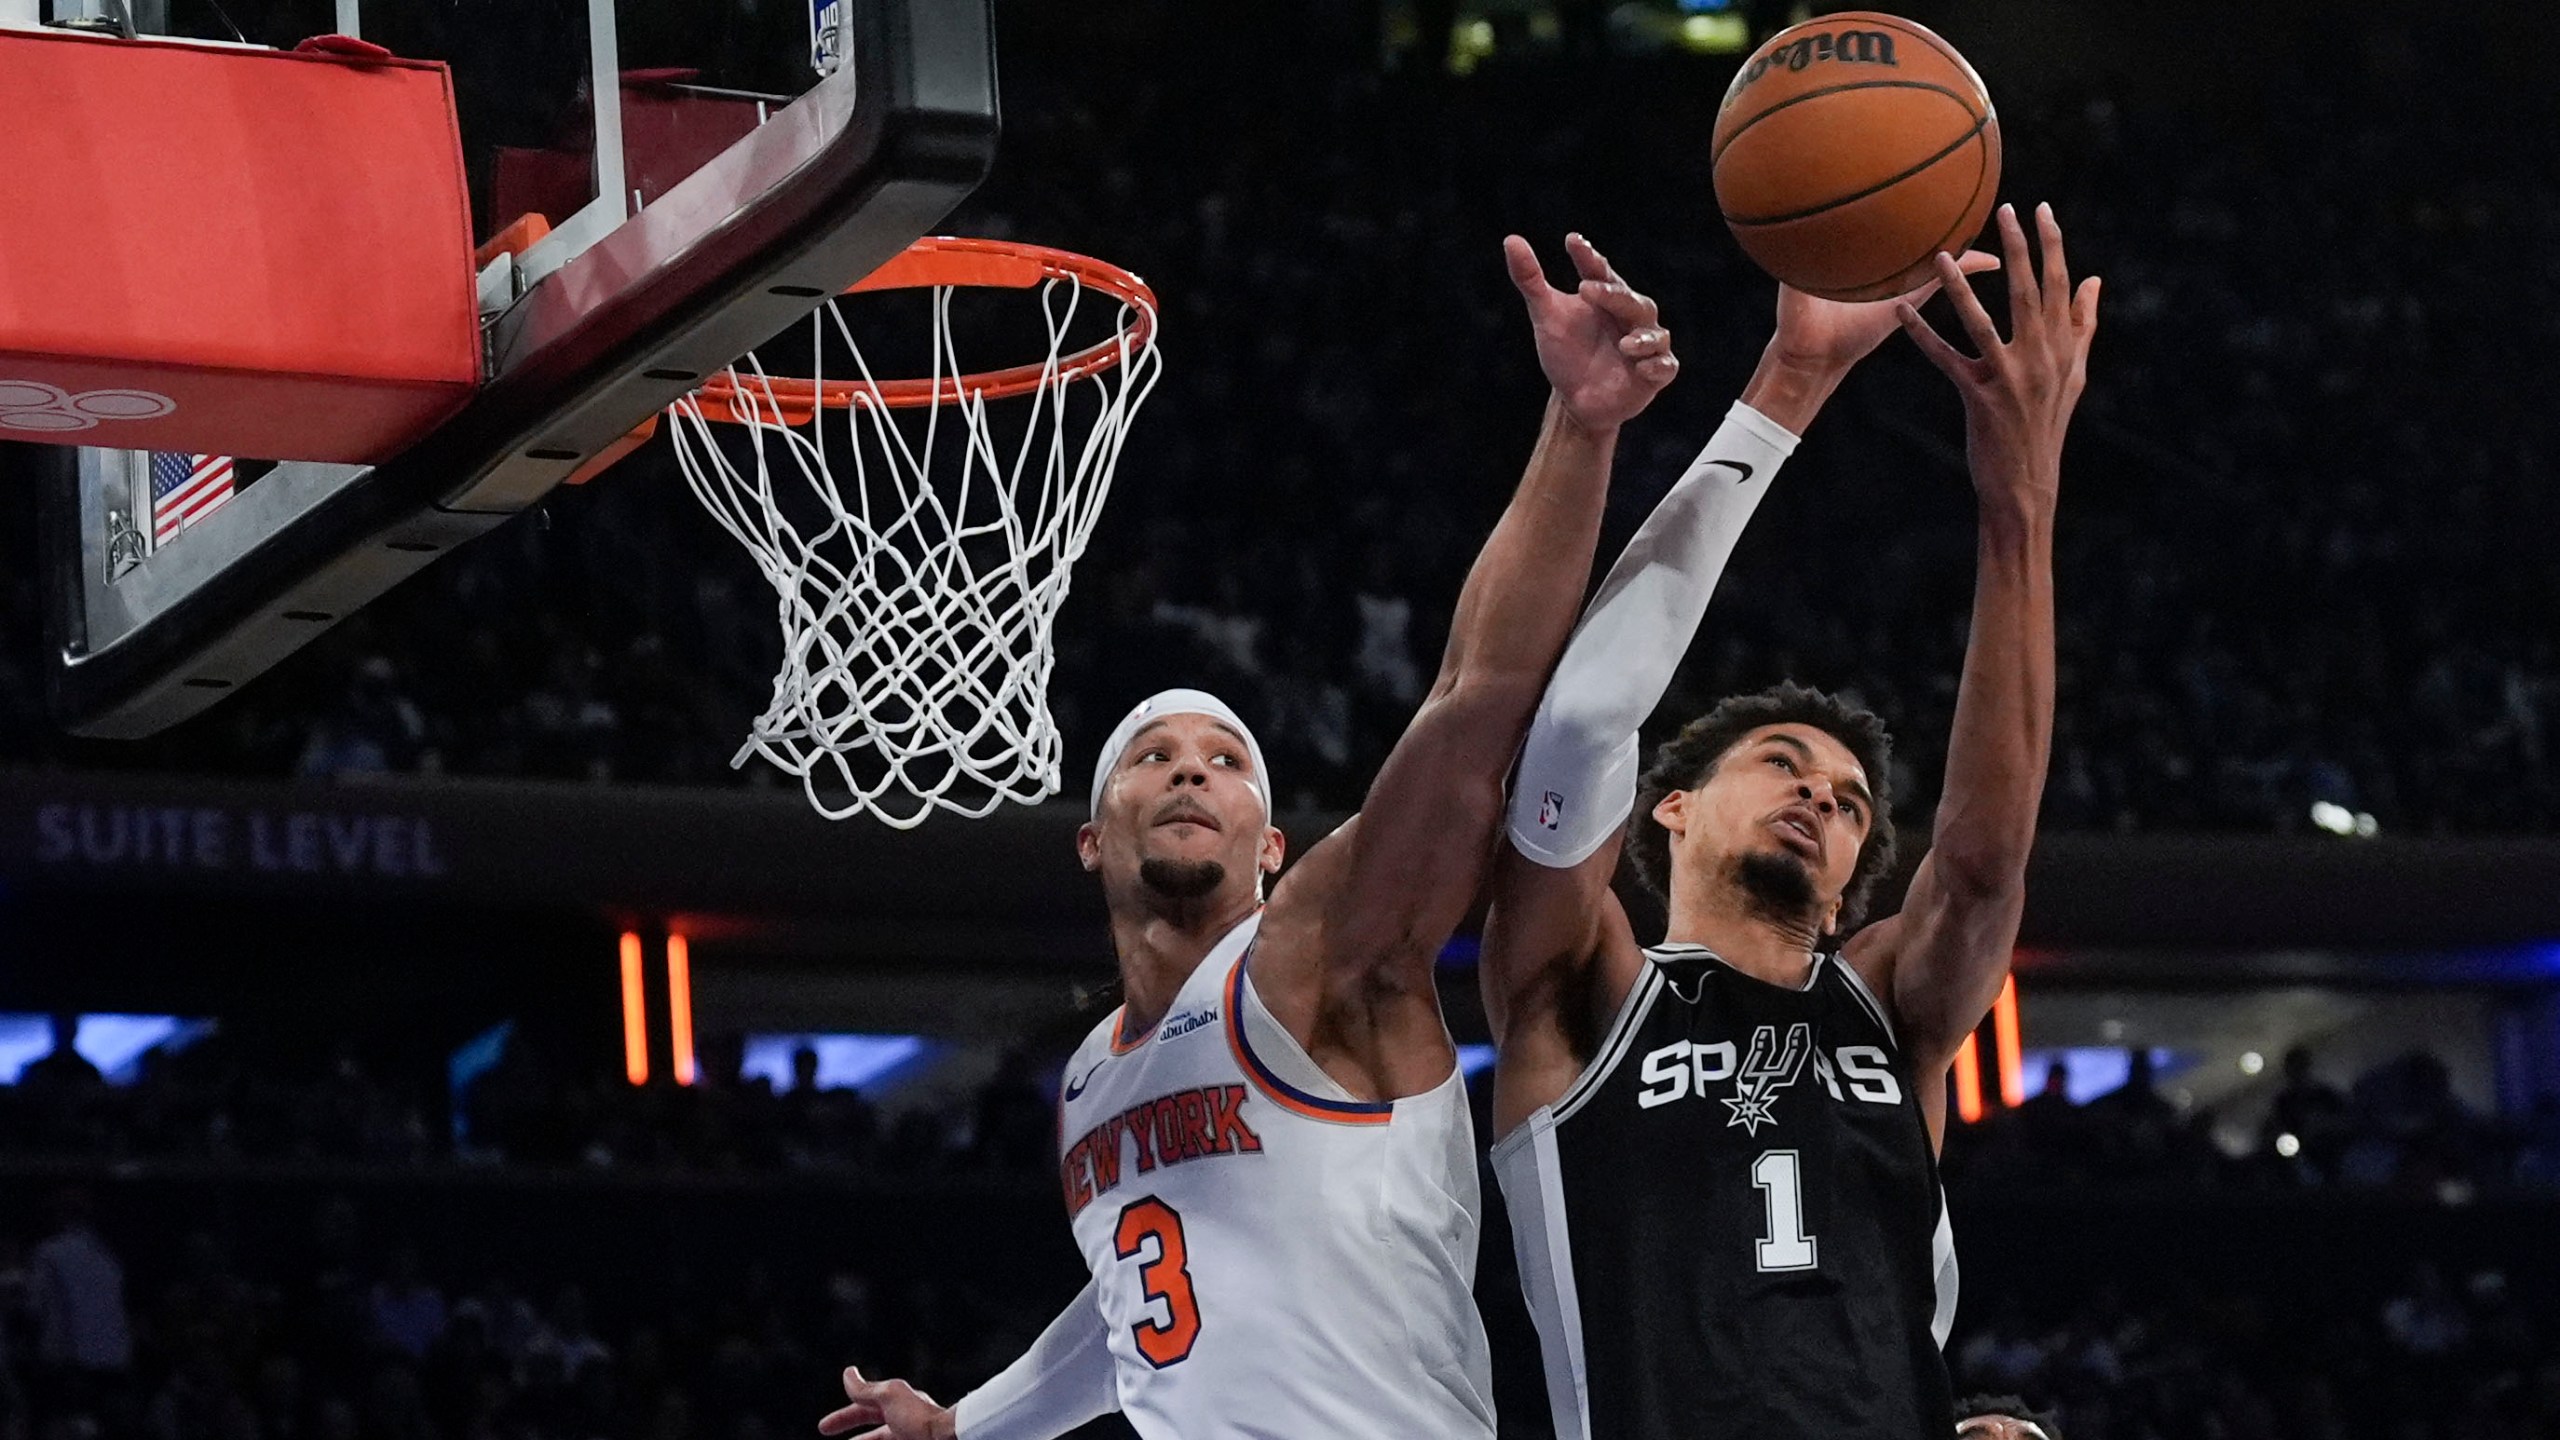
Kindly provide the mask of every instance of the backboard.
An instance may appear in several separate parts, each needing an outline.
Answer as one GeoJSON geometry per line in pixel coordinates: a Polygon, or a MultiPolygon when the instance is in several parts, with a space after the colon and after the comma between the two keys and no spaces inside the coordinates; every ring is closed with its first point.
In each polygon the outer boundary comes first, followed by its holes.
{"type": "MultiPolygon", "coordinates": [[[[196,457],[161,457],[158,500],[151,454],[97,449],[38,451],[52,710],[68,731],[107,738],[149,735],[203,710],[391,587],[610,457],[617,442],[699,381],[798,320],[931,229],[971,191],[991,165],[998,115],[989,0],[232,0],[0,0],[0,24],[37,22],[280,47],[333,31],[451,66],[480,261],[479,304],[487,381],[462,410],[402,453],[372,466],[313,463],[290,456],[234,457],[232,498],[175,520],[166,494],[196,457]]],[[[111,125],[118,116],[86,115],[65,124],[111,125]]]]}

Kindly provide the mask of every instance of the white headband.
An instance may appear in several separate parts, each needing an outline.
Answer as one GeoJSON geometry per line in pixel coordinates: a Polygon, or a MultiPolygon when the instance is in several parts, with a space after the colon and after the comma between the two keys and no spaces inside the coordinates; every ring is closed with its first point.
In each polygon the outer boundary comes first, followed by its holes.
{"type": "Polygon", "coordinates": [[[1197,689],[1175,688],[1162,691],[1137,704],[1116,726],[1102,748],[1095,765],[1089,802],[1089,816],[1097,814],[1104,789],[1121,755],[1140,730],[1164,717],[1186,714],[1204,715],[1218,720],[1236,732],[1249,752],[1253,772],[1249,780],[1264,801],[1266,823],[1272,814],[1272,792],[1268,769],[1257,740],[1238,714],[1218,697],[1197,689]]]}

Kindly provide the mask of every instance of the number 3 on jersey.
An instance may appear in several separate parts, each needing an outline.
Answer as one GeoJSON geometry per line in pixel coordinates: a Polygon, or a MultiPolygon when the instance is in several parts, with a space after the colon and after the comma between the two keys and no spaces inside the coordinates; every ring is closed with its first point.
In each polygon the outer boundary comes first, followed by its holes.
{"type": "Polygon", "coordinates": [[[1763,1272],[1801,1271],[1817,1268],[1817,1239],[1805,1233],[1799,1155],[1795,1150],[1774,1150],[1762,1153],[1752,1165],[1753,1184],[1764,1192],[1769,1235],[1757,1242],[1757,1268],[1763,1272]]]}
{"type": "Polygon", "coordinates": [[[1152,1195],[1129,1203],[1121,1213],[1115,1234],[1116,1253],[1123,1261],[1140,1257],[1151,1238],[1155,1241],[1155,1255],[1140,1266],[1138,1274],[1147,1300],[1162,1303],[1168,1319],[1162,1322],[1149,1317],[1131,1327],[1136,1348],[1154,1367],[1162,1369],[1188,1358],[1198,1336],[1201,1321],[1187,1265],[1187,1248],[1180,1214],[1152,1195]]]}

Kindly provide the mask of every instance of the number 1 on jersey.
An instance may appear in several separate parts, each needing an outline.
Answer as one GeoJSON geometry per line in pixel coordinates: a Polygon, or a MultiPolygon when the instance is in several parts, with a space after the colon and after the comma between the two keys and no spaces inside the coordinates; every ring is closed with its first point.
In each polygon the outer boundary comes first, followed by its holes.
{"type": "Polygon", "coordinates": [[[1149,1317],[1131,1327],[1137,1350],[1159,1370],[1188,1357],[1200,1330],[1200,1317],[1187,1266],[1187,1247],[1180,1214],[1152,1195],[1132,1202],[1122,1210],[1114,1236],[1117,1256],[1123,1260],[1139,1257],[1150,1237],[1156,1241],[1156,1256],[1142,1264],[1138,1273],[1146,1298],[1163,1302],[1168,1319],[1160,1323],[1149,1317]]]}
{"type": "Polygon", "coordinates": [[[1798,1151],[1774,1150],[1762,1153],[1752,1166],[1753,1183],[1764,1192],[1770,1236],[1757,1242],[1757,1268],[1764,1273],[1816,1269],[1817,1239],[1804,1233],[1803,1202],[1798,1151]]]}

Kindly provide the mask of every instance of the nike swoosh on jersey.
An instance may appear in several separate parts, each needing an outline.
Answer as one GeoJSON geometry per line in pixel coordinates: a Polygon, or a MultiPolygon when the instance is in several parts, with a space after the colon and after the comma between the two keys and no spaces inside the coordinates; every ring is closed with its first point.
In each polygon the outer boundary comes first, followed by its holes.
{"type": "Polygon", "coordinates": [[[1091,1080],[1107,1061],[1099,1062],[1082,1076],[1069,1080],[1062,1091],[1063,1098],[1072,1101],[1082,1094],[1091,1080]]]}

